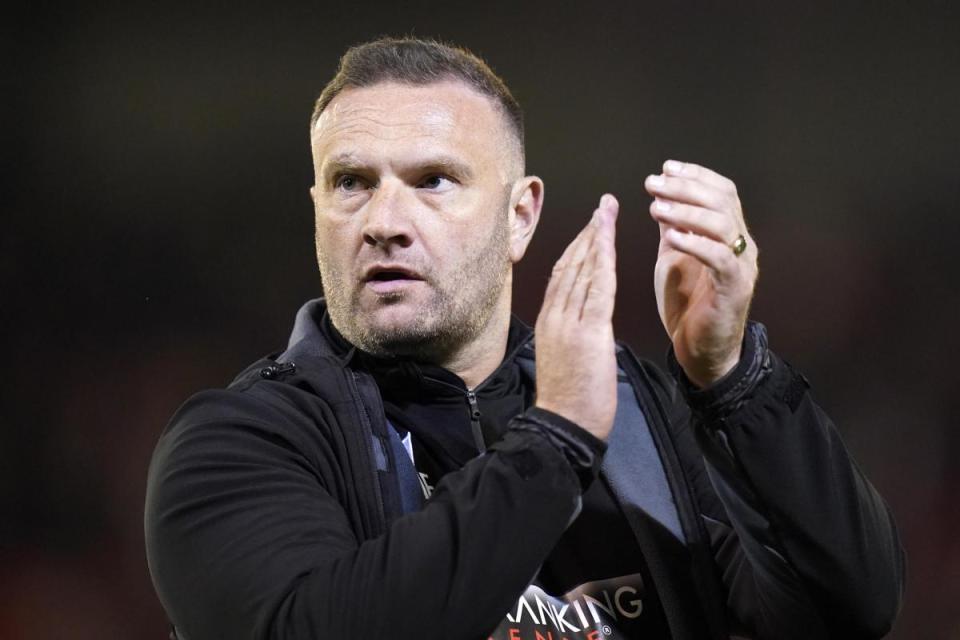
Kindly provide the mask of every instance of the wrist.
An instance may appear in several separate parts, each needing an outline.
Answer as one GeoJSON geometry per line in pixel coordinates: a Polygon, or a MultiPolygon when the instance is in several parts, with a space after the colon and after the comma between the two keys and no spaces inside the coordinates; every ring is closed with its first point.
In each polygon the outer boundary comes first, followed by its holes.
{"type": "Polygon", "coordinates": [[[601,462],[607,447],[605,442],[562,415],[536,405],[512,420],[510,424],[512,430],[533,431],[539,433],[566,458],[579,481],[582,492],[587,489],[599,472],[601,462]]]}
{"type": "Polygon", "coordinates": [[[566,424],[575,426],[578,430],[583,431],[600,441],[606,441],[612,426],[613,414],[609,414],[609,419],[601,418],[595,415],[585,416],[583,409],[577,410],[569,405],[565,406],[538,399],[534,403],[533,410],[555,415],[563,420],[566,424]]]}
{"type": "Polygon", "coordinates": [[[677,382],[680,390],[694,412],[703,415],[726,415],[740,407],[752,394],[755,388],[766,378],[770,371],[770,355],[768,350],[766,329],[762,324],[750,321],[747,325],[741,347],[740,359],[730,371],[707,387],[698,388],[681,367],[671,347],[667,355],[667,365],[668,369],[677,382]]]}
{"type": "Polygon", "coordinates": [[[709,388],[729,375],[737,366],[740,363],[742,354],[742,338],[736,349],[731,355],[724,359],[717,365],[709,365],[698,368],[691,366],[689,367],[681,365],[684,374],[692,386],[699,390],[709,388]]]}

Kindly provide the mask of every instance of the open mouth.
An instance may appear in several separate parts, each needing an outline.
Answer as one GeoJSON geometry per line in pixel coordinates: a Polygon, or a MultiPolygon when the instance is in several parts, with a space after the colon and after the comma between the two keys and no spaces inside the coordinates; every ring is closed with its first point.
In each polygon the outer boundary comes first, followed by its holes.
{"type": "Polygon", "coordinates": [[[414,277],[407,273],[399,271],[380,271],[371,275],[368,279],[368,281],[373,281],[386,282],[400,280],[419,280],[419,278],[414,277]]]}
{"type": "Polygon", "coordinates": [[[376,265],[367,270],[364,280],[365,286],[374,292],[381,295],[396,294],[424,279],[416,272],[399,265],[376,265]]]}
{"type": "Polygon", "coordinates": [[[379,264],[375,264],[366,269],[364,276],[364,280],[368,282],[389,282],[401,280],[422,280],[423,278],[415,271],[403,265],[379,264]]]}

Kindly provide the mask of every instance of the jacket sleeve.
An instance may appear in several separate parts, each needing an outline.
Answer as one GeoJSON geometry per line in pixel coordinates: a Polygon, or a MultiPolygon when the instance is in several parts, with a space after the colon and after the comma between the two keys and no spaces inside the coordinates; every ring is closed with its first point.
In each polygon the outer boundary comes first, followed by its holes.
{"type": "Polygon", "coordinates": [[[323,425],[290,423],[303,419],[237,391],[210,391],[194,397],[177,413],[157,445],[149,473],[145,519],[148,562],[157,592],[179,636],[185,640],[359,638],[374,640],[481,638],[494,628],[519,597],[578,508],[584,485],[596,475],[604,444],[560,417],[537,410],[516,418],[502,440],[460,470],[445,477],[423,509],[394,520],[379,537],[360,541],[351,522],[352,494],[341,442],[315,436],[323,425]]]}
{"type": "Polygon", "coordinates": [[[904,581],[904,554],[890,509],[850,457],[833,423],[812,398],[806,378],[768,349],[764,326],[750,322],[740,364],[727,377],[706,390],[694,390],[671,354],[667,358],[681,393],[672,390],[675,419],[690,419],[711,482],[727,518],[703,517],[728,595],[728,608],[735,622],[754,638],[880,638],[888,632],[900,607],[904,581]]]}

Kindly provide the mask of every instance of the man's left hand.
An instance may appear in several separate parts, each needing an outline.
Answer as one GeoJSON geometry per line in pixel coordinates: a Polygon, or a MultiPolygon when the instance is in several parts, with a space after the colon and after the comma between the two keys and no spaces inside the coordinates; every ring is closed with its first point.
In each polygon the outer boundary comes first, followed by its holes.
{"type": "Polygon", "coordinates": [[[646,189],[654,198],[649,211],[660,227],[660,241],[655,273],[655,290],[661,320],[672,342],[676,358],[691,382],[700,387],[709,386],[734,368],[739,360],[748,311],[758,274],[758,248],[748,233],[736,187],[731,180],[697,164],[667,160],[663,166],[663,174],[649,176],[644,184],[646,189]],[[747,244],[739,255],[735,252],[741,236],[747,244]]]}

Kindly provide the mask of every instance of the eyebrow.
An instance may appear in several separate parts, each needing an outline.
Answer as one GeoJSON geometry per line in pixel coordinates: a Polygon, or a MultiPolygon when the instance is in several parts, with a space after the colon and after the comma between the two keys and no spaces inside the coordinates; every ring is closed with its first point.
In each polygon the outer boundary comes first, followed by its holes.
{"type": "MultiPolygon", "coordinates": [[[[413,170],[420,172],[438,171],[450,174],[462,180],[472,179],[474,175],[474,170],[460,159],[448,154],[438,154],[424,157],[420,159],[405,160],[401,171],[413,170]]],[[[322,166],[322,175],[329,176],[352,171],[361,171],[369,165],[356,154],[351,152],[341,152],[330,156],[325,159],[322,166]]]]}
{"type": "Polygon", "coordinates": [[[472,168],[458,158],[448,155],[440,155],[426,158],[422,162],[414,163],[424,169],[431,170],[441,170],[446,173],[449,173],[461,179],[466,180],[473,178],[474,172],[472,168]]]}
{"type": "Polygon", "coordinates": [[[333,169],[342,168],[354,168],[359,167],[363,164],[355,154],[348,152],[342,152],[326,158],[323,162],[323,170],[326,174],[333,169]]]}

